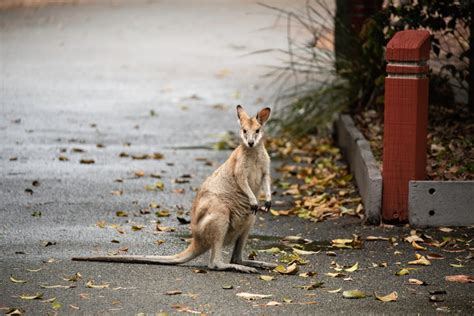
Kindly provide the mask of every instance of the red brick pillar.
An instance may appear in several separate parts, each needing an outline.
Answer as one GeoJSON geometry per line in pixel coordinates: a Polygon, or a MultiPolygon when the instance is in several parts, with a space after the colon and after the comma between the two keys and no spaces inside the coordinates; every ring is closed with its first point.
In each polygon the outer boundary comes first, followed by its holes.
{"type": "Polygon", "coordinates": [[[386,54],[388,75],[385,80],[384,138],[383,165],[383,212],[382,216],[385,221],[392,221],[405,222],[408,218],[408,189],[410,180],[423,180],[426,176],[427,129],[428,111],[428,79],[426,75],[429,69],[427,63],[430,51],[430,35],[428,31],[418,30],[407,30],[396,33],[387,45],[386,54]]]}

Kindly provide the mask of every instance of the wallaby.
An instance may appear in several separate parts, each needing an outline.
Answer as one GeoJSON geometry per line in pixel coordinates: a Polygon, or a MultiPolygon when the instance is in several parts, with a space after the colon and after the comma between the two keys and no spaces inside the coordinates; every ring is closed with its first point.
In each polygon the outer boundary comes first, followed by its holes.
{"type": "Polygon", "coordinates": [[[113,256],[91,257],[77,257],[72,260],[159,264],[179,264],[187,262],[206,252],[211,249],[210,261],[208,267],[214,270],[233,270],[249,273],[257,273],[256,268],[270,269],[276,267],[276,264],[250,260],[244,260],[242,255],[250,230],[254,223],[259,207],[257,197],[262,187],[265,194],[264,210],[268,212],[271,206],[270,158],[264,146],[263,135],[263,127],[269,118],[271,110],[267,107],[259,111],[255,117],[250,117],[239,104],[237,113],[240,129],[241,144],[235,149],[225,163],[218,168],[211,176],[206,179],[200,188],[192,204],[191,223],[192,241],[186,250],[175,255],[167,256],[113,256]],[[230,263],[223,262],[222,253],[223,245],[235,244],[230,263]]]}

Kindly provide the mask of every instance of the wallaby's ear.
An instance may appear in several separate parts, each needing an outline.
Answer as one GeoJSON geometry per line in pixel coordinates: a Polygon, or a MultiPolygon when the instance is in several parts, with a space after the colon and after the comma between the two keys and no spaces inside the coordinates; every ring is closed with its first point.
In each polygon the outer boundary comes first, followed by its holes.
{"type": "Polygon", "coordinates": [[[256,117],[257,121],[262,125],[268,120],[271,112],[271,109],[268,107],[265,108],[259,111],[256,117]]]}
{"type": "Polygon", "coordinates": [[[248,117],[247,113],[246,113],[241,105],[237,105],[237,107],[236,107],[238,119],[241,120],[243,118],[248,118],[248,117]]]}

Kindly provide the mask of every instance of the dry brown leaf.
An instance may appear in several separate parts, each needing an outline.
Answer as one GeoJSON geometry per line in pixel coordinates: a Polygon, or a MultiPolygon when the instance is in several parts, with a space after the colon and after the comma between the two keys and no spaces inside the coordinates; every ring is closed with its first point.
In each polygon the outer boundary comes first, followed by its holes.
{"type": "Polygon", "coordinates": [[[451,275],[445,277],[445,280],[449,282],[464,283],[474,283],[474,276],[468,275],[451,275]]]}

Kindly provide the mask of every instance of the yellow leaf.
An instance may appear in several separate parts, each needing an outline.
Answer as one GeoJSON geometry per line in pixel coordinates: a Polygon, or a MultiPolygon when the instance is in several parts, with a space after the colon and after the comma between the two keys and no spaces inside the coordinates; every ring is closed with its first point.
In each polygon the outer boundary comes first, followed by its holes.
{"type": "Polygon", "coordinates": [[[275,268],[274,271],[279,273],[282,274],[288,275],[292,275],[297,273],[299,269],[296,263],[293,263],[287,267],[280,265],[275,268]]]}
{"type": "Polygon", "coordinates": [[[35,293],[37,294],[30,295],[26,294],[20,295],[20,299],[27,300],[31,300],[40,299],[44,296],[43,295],[42,293],[35,293]]]}
{"type": "Polygon", "coordinates": [[[259,279],[263,280],[264,281],[271,281],[275,279],[273,276],[266,275],[262,275],[258,277],[260,278],[259,279]]]}
{"type": "Polygon", "coordinates": [[[408,269],[404,268],[399,271],[395,273],[397,274],[395,275],[399,276],[403,276],[408,274],[411,272],[408,269]]]}
{"type": "Polygon", "coordinates": [[[341,277],[345,277],[346,275],[342,273],[336,272],[338,273],[334,273],[330,272],[325,274],[327,275],[327,276],[335,278],[341,277]]]}
{"type": "Polygon", "coordinates": [[[16,279],[14,276],[10,276],[10,278],[11,282],[16,283],[25,283],[28,281],[24,280],[16,279]]]}
{"type": "Polygon", "coordinates": [[[420,245],[415,242],[417,241],[412,241],[412,244],[411,242],[412,247],[416,250],[427,250],[427,248],[420,245]]]}
{"type": "Polygon", "coordinates": [[[156,212],[155,213],[156,216],[159,217],[168,217],[170,216],[170,212],[168,210],[164,209],[163,209],[161,210],[160,210],[156,212]]]}
{"type": "Polygon", "coordinates": [[[374,294],[376,298],[377,299],[383,302],[390,302],[397,301],[398,297],[398,293],[395,291],[393,292],[391,292],[391,293],[384,296],[380,296],[375,293],[374,294]]]}
{"type": "Polygon", "coordinates": [[[142,225],[134,225],[130,228],[134,231],[138,231],[143,229],[145,227],[142,225]]]}
{"type": "Polygon", "coordinates": [[[349,272],[353,272],[357,270],[358,268],[358,261],[357,263],[352,266],[352,267],[344,269],[344,271],[349,272]]]}
{"type": "Polygon", "coordinates": [[[349,299],[354,299],[365,298],[366,296],[367,295],[363,292],[359,290],[348,290],[343,292],[343,297],[349,299]]]}
{"type": "Polygon", "coordinates": [[[94,281],[93,280],[89,280],[86,284],[87,287],[90,288],[95,288],[100,289],[109,288],[109,284],[101,284],[103,285],[94,284],[94,281]]]}
{"type": "Polygon", "coordinates": [[[425,282],[414,278],[410,278],[408,281],[409,284],[414,285],[426,285],[426,283],[425,282]]]}
{"type": "Polygon", "coordinates": [[[408,264],[415,265],[424,265],[426,266],[431,265],[431,262],[423,256],[418,254],[416,254],[416,258],[418,259],[408,262],[408,264]]]}

